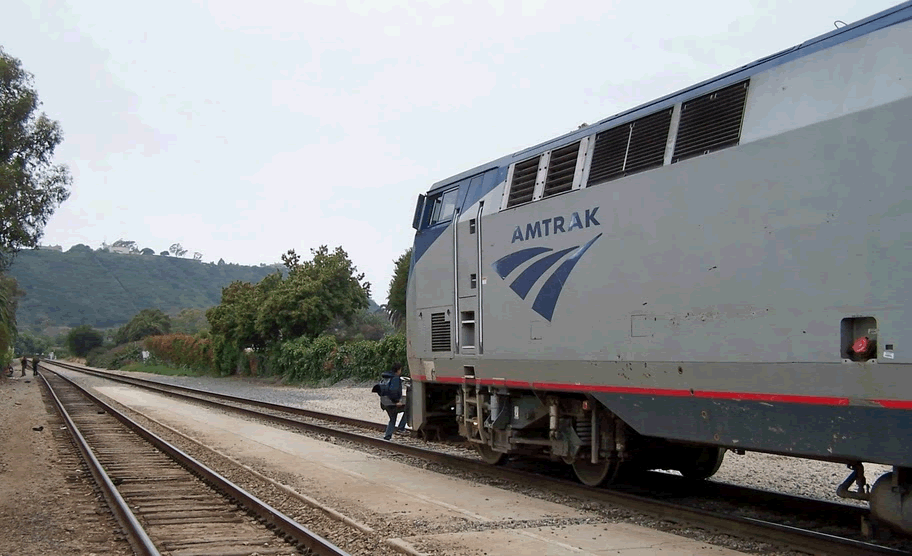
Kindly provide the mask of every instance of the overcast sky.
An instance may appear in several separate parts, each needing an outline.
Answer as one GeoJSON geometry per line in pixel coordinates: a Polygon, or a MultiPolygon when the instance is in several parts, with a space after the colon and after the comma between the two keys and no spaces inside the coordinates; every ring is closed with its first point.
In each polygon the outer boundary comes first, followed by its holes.
{"type": "Polygon", "coordinates": [[[41,244],[91,245],[126,239],[159,252],[178,242],[205,260],[246,264],[275,263],[288,248],[308,257],[310,247],[341,245],[372,284],[373,299],[384,303],[395,259],[411,245],[414,199],[434,182],[682,88],[834,29],[834,20],[851,23],[898,3],[884,0],[725,1],[459,2],[354,2],[273,0],[208,2],[35,1],[5,0],[0,25],[0,45],[34,75],[44,112],[61,123],[66,137],[56,156],[73,171],[72,195],[52,217],[41,244]]]}

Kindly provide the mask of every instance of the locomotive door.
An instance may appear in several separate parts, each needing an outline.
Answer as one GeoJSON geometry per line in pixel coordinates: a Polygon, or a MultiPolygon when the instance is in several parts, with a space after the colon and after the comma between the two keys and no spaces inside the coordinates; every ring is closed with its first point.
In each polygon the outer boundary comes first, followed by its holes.
{"type": "MultiPolygon", "coordinates": [[[[462,355],[478,355],[483,353],[483,327],[482,304],[483,297],[481,271],[481,245],[482,231],[481,218],[484,202],[479,201],[465,208],[465,213],[459,215],[454,235],[454,243],[455,259],[457,263],[454,279],[456,284],[456,351],[462,355]]],[[[475,187],[481,187],[484,175],[473,177],[469,185],[469,192],[475,187]]]]}

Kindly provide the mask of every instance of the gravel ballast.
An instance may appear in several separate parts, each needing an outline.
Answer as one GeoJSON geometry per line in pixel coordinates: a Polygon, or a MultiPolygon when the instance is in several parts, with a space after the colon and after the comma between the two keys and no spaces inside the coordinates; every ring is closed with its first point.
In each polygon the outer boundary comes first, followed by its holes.
{"type": "MultiPolygon", "coordinates": [[[[260,379],[237,377],[224,378],[202,377],[177,377],[138,373],[122,373],[151,380],[236,396],[334,414],[385,424],[388,416],[380,409],[377,395],[370,391],[370,385],[363,384],[320,388],[306,388],[272,384],[260,379]]],[[[723,465],[711,480],[824,500],[865,505],[867,503],[839,498],[835,490],[851,471],[841,464],[753,452],[742,455],[728,452],[723,465]]],[[[867,482],[872,483],[884,473],[891,471],[889,465],[865,464],[867,482]]]]}

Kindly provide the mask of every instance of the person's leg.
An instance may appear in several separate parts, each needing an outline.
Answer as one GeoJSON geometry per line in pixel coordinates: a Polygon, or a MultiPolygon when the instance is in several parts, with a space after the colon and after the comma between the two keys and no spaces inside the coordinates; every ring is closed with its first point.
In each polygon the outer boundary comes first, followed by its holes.
{"type": "Polygon", "coordinates": [[[397,428],[400,432],[404,431],[406,424],[408,424],[410,420],[410,405],[407,401],[404,410],[400,418],[399,423],[397,428]]]}
{"type": "Polygon", "coordinates": [[[391,439],[395,426],[397,413],[395,407],[386,410],[389,417],[389,420],[384,437],[384,439],[389,440],[391,439]]]}

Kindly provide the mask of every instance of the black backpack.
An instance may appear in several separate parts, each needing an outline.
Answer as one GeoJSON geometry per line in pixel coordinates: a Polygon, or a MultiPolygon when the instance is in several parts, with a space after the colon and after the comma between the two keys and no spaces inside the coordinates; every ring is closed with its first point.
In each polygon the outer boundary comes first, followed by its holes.
{"type": "Polygon", "coordinates": [[[388,377],[383,377],[381,381],[374,385],[371,391],[377,394],[381,397],[390,397],[391,392],[390,383],[391,379],[388,377]]]}

